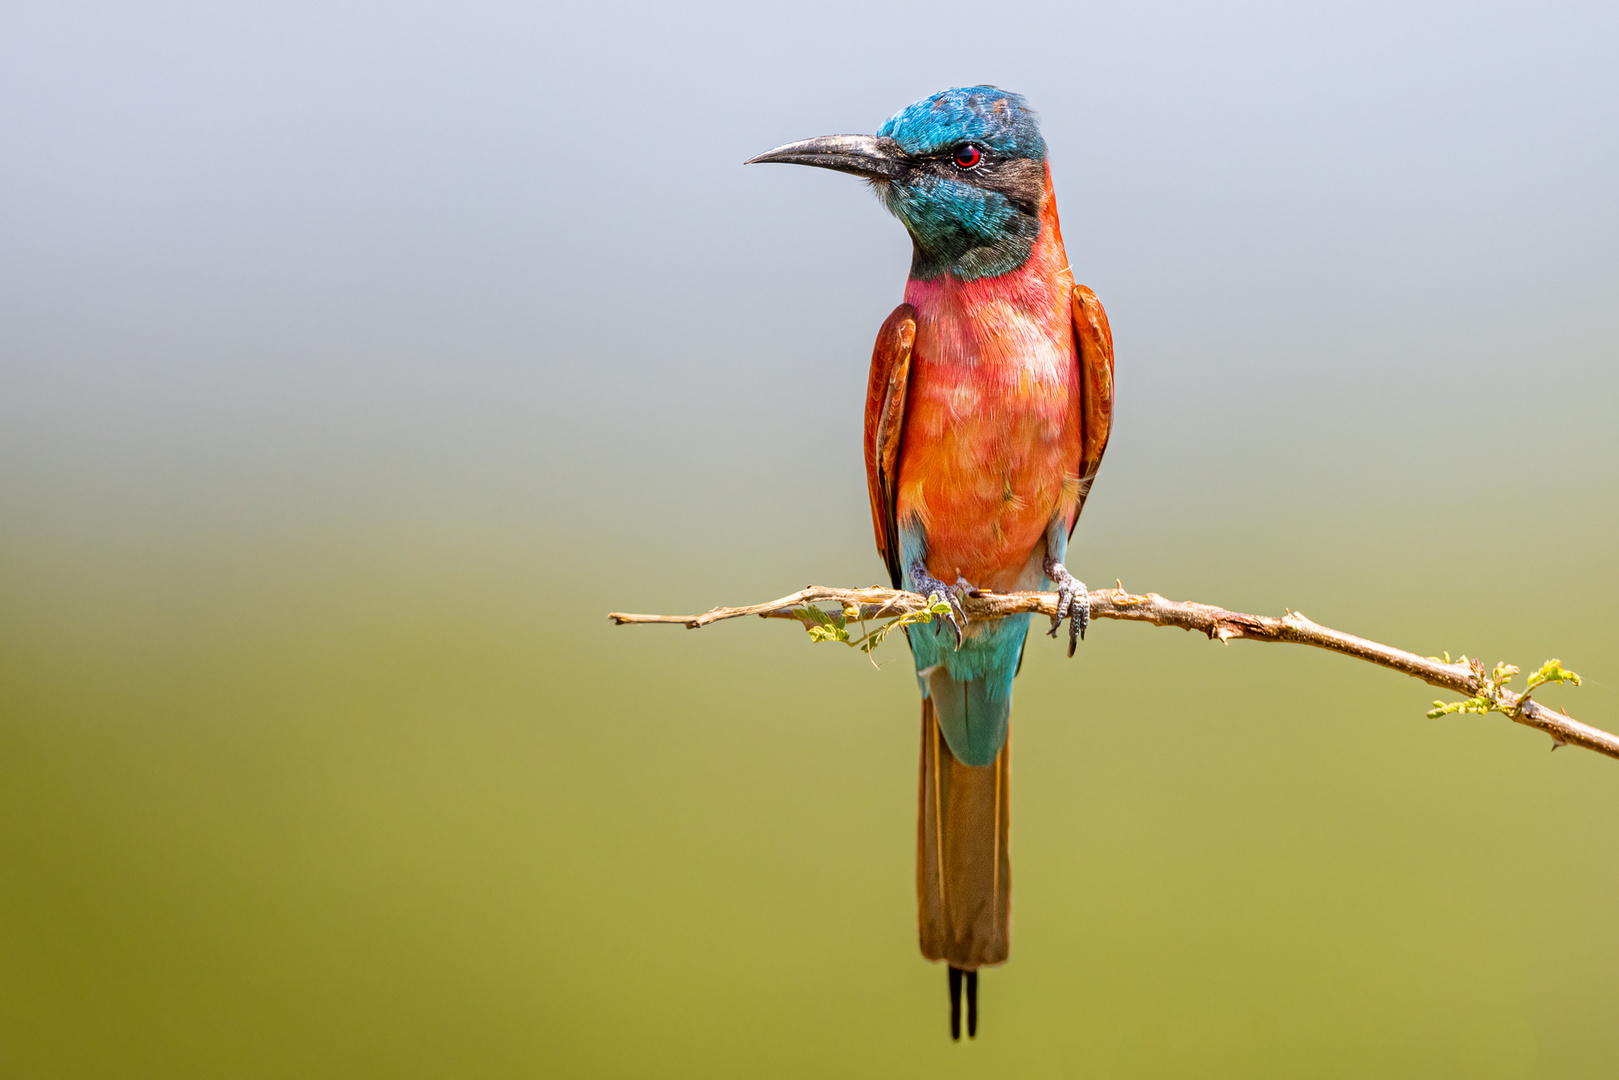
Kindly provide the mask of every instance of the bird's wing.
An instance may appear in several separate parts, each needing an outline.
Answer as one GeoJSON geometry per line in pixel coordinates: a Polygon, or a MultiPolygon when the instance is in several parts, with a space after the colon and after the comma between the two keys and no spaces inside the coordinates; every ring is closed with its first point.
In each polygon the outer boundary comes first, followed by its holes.
{"type": "Polygon", "coordinates": [[[1106,313],[1094,292],[1086,286],[1075,284],[1072,295],[1072,315],[1076,339],[1081,388],[1082,442],[1078,473],[1078,499],[1069,531],[1071,535],[1099,467],[1110,436],[1114,397],[1114,357],[1112,336],[1106,313]]]}
{"type": "Polygon", "coordinates": [[[899,533],[896,516],[896,501],[900,450],[903,437],[909,372],[916,331],[915,308],[903,303],[892,312],[879,331],[873,351],[869,377],[864,426],[864,450],[876,545],[888,568],[894,588],[903,588],[899,533]]]}

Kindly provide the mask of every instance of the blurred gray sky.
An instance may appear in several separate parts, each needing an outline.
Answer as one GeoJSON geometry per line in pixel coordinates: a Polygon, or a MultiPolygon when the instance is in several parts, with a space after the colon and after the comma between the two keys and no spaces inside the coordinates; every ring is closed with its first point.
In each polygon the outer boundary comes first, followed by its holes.
{"type": "Polygon", "coordinates": [[[989,81],[1025,93],[1043,115],[1071,259],[1109,307],[1119,346],[1120,421],[1098,499],[1211,499],[1232,485],[1391,484],[1405,456],[1454,450],[1458,467],[1614,476],[1619,223],[1619,9],[1601,4],[1138,5],[814,4],[11,4],[0,17],[0,478],[17,491],[82,486],[91,502],[167,486],[205,501],[226,490],[288,491],[385,502],[387,492],[478,490],[491,506],[523,502],[560,523],[595,495],[678,525],[771,488],[863,520],[858,434],[864,368],[876,326],[901,296],[909,242],[859,183],[833,173],[740,165],[756,151],[811,134],[870,130],[908,102],[944,86],[989,81]]]}

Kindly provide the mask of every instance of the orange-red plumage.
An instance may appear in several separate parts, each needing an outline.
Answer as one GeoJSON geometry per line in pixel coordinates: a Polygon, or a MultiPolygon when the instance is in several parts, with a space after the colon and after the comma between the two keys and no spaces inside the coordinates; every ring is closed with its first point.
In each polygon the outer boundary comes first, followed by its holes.
{"type": "Polygon", "coordinates": [[[1025,266],[1009,274],[965,282],[949,277],[909,281],[905,302],[892,313],[877,336],[868,385],[865,432],[866,459],[877,546],[896,582],[900,582],[899,530],[913,519],[927,532],[927,566],[935,578],[1000,591],[1032,587],[1030,563],[1053,516],[1062,516],[1071,529],[1104,453],[1111,426],[1113,366],[1111,336],[1105,313],[1091,289],[1073,284],[1062,242],[1049,176],[1041,209],[1042,231],[1025,266]]]}

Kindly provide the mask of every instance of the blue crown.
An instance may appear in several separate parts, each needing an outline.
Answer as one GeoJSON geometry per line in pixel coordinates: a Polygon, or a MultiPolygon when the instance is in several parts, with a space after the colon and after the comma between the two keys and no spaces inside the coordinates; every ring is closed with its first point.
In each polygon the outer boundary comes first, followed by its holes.
{"type": "Polygon", "coordinates": [[[987,85],[947,89],[909,105],[889,119],[877,133],[894,139],[905,153],[918,157],[939,152],[970,141],[1004,156],[1044,160],[1047,147],[1040,133],[1036,116],[1020,95],[987,85]]]}

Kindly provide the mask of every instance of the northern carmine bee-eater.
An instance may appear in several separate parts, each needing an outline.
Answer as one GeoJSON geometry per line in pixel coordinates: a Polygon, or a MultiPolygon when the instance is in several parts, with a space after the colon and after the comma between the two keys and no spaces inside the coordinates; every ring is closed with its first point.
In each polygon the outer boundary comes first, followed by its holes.
{"type": "Polygon", "coordinates": [[[945,90],[902,109],[874,135],[835,135],[786,144],[750,160],[825,167],[863,177],[909,232],[915,249],[903,301],[882,325],[873,351],[865,410],[864,449],[876,542],[895,587],[946,598],[952,615],[907,628],[922,700],[917,886],[921,952],[928,960],[948,962],[952,1038],[959,1038],[964,988],[968,1036],[976,1034],[978,968],[1007,960],[1010,934],[1009,725],[1013,680],[1021,664],[1030,616],[967,622],[956,590],[1015,591],[1054,587],[1061,597],[1051,636],[1068,617],[1070,657],[1090,618],[1085,586],[1064,567],[1068,543],[1108,442],[1113,404],[1113,349],[1107,317],[1092,290],[1075,283],[1063,246],[1044,143],[1035,116],[1020,96],[986,85],[945,90]]]}

